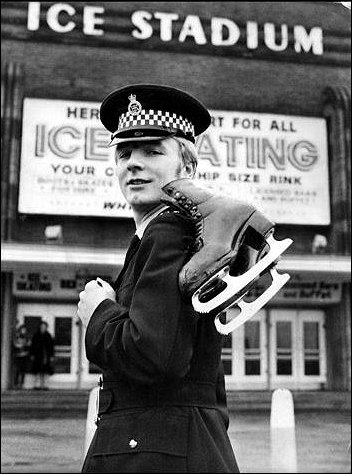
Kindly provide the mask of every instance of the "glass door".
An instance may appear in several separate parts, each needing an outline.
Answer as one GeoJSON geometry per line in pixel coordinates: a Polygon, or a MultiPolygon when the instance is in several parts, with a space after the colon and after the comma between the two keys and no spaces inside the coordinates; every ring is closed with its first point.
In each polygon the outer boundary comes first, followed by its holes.
{"type": "Polygon", "coordinates": [[[266,314],[265,310],[261,310],[251,319],[230,334],[227,338],[231,338],[223,349],[223,359],[227,359],[227,371],[225,365],[225,373],[226,387],[229,389],[250,390],[263,389],[267,388],[267,359],[266,314]],[[229,364],[229,347],[232,351],[231,366],[229,364]]]}
{"type": "Polygon", "coordinates": [[[270,312],[270,330],[271,362],[270,366],[271,382],[271,388],[276,388],[280,387],[293,388],[298,379],[297,366],[297,339],[296,328],[297,324],[296,311],[287,309],[277,309],[270,312]]]}
{"type": "Polygon", "coordinates": [[[317,310],[303,310],[299,312],[299,338],[302,343],[302,347],[300,353],[300,378],[303,384],[309,389],[322,388],[326,383],[326,357],[325,334],[325,315],[323,311],[317,310]]]}
{"type": "Polygon", "coordinates": [[[325,341],[324,312],[319,310],[306,310],[276,309],[270,311],[270,388],[307,389],[319,389],[326,381],[326,360],[325,341]]]}
{"type": "MultiPolygon", "coordinates": [[[[41,320],[48,322],[48,331],[54,339],[54,375],[50,376],[48,380],[48,384],[49,388],[76,388],[79,366],[78,355],[79,329],[76,323],[76,305],[70,304],[34,303],[18,303],[17,319],[20,324],[25,324],[31,337],[37,329],[41,320]]],[[[31,388],[34,386],[34,378],[29,373],[26,377],[25,388],[31,388]]]]}

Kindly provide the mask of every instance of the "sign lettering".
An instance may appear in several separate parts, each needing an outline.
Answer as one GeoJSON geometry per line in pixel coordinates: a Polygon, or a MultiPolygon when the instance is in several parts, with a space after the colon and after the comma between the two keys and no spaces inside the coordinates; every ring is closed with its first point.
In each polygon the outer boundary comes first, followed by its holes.
{"type": "MultiPolygon", "coordinates": [[[[19,273],[15,272],[13,284],[13,294],[18,297],[34,298],[42,295],[49,299],[55,299],[62,298],[76,300],[78,294],[87,282],[96,278],[96,275],[91,275],[85,274],[80,276],[69,271],[47,274],[39,273],[19,273]]],[[[290,280],[287,283],[274,297],[271,302],[275,304],[286,303],[301,303],[307,305],[321,304],[323,305],[340,303],[342,291],[341,283],[321,280],[302,279],[301,275],[292,275],[290,280]]],[[[245,297],[245,301],[252,301],[262,294],[268,285],[257,282],[249,291],[245,297]]],[[[101,278],[112,284],[114,275],[105,275],[101,278]]]]}
{"type": "MultiPolygon", "coordinates": [[[[232,18],[210,17],[210,31],[198,15],[188,15],[182,19],[178,13],[157,11],[152,13],[146,10],[137,10],[132,12],[130,18],[132,39],[139,41],[146,41],[153,37],[158,37],[161,42],[176,41],[180,43],[192,42],[197,45],[210,45],[222,47],[232,47],[243,42],[248,50],[254,50],[263,45],[269,50],[279,53],[290,49],[298,54],[309,53],[316,55],[323,55],[323,32],[321,27],[315,26],[308,30],[302,25],[293,25],[293,37],[290,38],[287,24],[277,25],[268,21],[262,25],[252,21],[247,21],[243,30],[232,18]],[[154,28],[155,20],[157,24],[154,28]]],[[[27,30],[34,32],[45,26],[55,33],[62,34],[68,34],[74,30],[81,28],[83,34],[89,36],[103,36],[105,32],[104,27],[105,21],[104,17],[105,11],[103,6],[89,5],[83,5],[83,21],[79,21],[77,9],[69,3],[55,3],[47,8],[45,15],[41,14],[41,2],[28,2],[27,30]],[[42,16],[44,16],[46,26],[43,24],[42,16]]]]}
{"type": "MultiPolygon", "coordinates": [[[[229,196],[252,203],[278,223],[328,225],[330,221],[328,162],[326,122],[321,118],[211,110],[212,126],[197,139],[196,146],[200,158],[195,178],[200,185],[229,196]]],[[[125,201],[118,187],[116,166],[114,156],[114,147],[109,148],[110,134],[100,124],[98,114],[99,104],[85,102],[26,98],[24,102],[19,204],[19,212],[24,213],[132,217],[130,206],[125,201]]]]}

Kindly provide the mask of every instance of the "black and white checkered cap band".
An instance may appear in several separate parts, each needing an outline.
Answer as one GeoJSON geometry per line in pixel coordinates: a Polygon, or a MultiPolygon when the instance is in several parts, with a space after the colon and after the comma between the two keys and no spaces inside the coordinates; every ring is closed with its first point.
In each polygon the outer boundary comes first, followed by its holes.
{"type": "Polygon", "coordinates": [[[128,112],[120,116],[118,128],[115,133],[122,131],[131,127],[148,125],[164,127],[182,131],[185,134],[191,134],[194,138],[194,126],[190,121],[183,117],[174,113],[160,111],[160,110],[155,111],[155,110],[150,109],[148,110],[143,110],[137,115],[132,115],[128,112]]]}

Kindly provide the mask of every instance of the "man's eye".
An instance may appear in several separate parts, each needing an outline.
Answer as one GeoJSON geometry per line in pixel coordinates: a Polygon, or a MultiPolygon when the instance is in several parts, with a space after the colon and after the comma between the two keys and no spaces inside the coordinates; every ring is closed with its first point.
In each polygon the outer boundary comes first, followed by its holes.
{"type": "Polygon", "coordinates": [[[117,155],[118,159],[125,159],[129,157],[130,155],[131,154],[127,151],[123,151],[125,152],[119,152],[117,155]]]}
{"type": "Polygon", "coordinates": [[[150,151],[149,149],[147,153],[150,154],[154,155],[152,154],[154,154],[158,155],[163,153],[159,150],[155,149],[151,149],[150,151]]]}

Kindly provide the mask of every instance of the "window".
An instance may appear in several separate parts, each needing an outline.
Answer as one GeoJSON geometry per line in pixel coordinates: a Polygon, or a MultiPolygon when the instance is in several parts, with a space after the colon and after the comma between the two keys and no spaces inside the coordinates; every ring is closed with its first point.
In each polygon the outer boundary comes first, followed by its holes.
{"type": "Polygon", "coordinates": [[[42,318],[41,316],[24,316],[24,323],[27,329],[27,333],[31,340],[35,333],[38,329],[42,318]]]}
{"type": "Polygon", "coordinates": [[[261,375],[260,345],[260,321],[247,321],[244,326],[245,331],[244,338],[244,351],[245,375],[261,375]]]}
{"type": "Polygon", "coordinates": [[[71,348],[72,326],[72,317],[55,317],[55,323],[54,328],[55,336],[54,340],[55,346],[55,372],[69,374],[71,371],[71,348]]]}
{"type": "Polygon", "coordinates": [[[223,342],[222,353],[222,358],[224,369],[225,376],[226,375],[232,375],[232,335],[231,332],[228,336],[224,336],[223,342]]]}
{"type": "Polygon", "coordinates": [[[276,371],[277,375],[292,375],[292,323],[288,321],[277,321],[276,324],[276,340],[277,344],[276,349],[277,362],[276,371]]]}
{"type": "Polygon", "coordinates": [[[319,322],[310,322],[304,321],[303,325],[304,341],[304,375],[311,376],[320,376],[320,360],[319,337],[319,322]]]}

